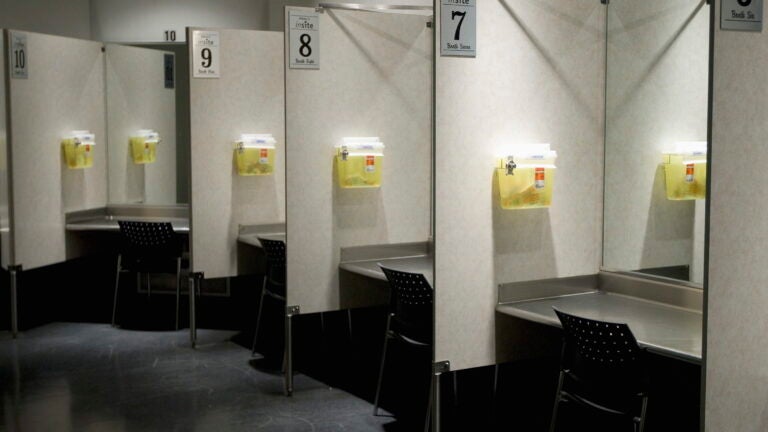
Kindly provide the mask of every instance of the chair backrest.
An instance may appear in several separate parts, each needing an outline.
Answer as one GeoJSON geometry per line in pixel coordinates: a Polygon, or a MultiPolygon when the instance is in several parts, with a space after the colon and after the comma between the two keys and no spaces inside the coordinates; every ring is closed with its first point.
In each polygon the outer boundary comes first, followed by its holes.
{"type": "Polygon", "coordinates": [[[258,237],[266,256],[268,276],[273,284],[285,284],[286,275],[286,247],[285,242],[278,240],[272,240],[258,237]]]}
{"type": "Polygon", "coordinates": [[[123,242],[123,252],[139,257],[143,256],[150,257],[177,257],[181,256],[181,244],[170,222],[152,222],[130,221],[119,220],[118,223],[123,242]]]}
{"type": "Polygon", "coordinates": [[[630,382],[639,383],[644,377],[645,350],[639,346],[635,337],[626,323],[615,323],[595,320],[573,315],[554,309],[564,329],[563,366],[580,379],[599,385],[610,386],[622,386],[630,382]]]}
{"type": "Polygon", "coordinates": [[[387,279],[390,286],[390,311],[395,324],[394,328],[405,336],[420,342],[431,342],[432,336],[432,329],[433,303],[434,293],[433,289],[423,274],[406,272],[391,269],[379,264],[387,279]]]}

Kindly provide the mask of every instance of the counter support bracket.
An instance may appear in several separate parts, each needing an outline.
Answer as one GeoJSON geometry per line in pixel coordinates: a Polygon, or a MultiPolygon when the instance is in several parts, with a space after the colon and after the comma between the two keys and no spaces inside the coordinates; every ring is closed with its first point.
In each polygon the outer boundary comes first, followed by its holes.
{"type": "Polygon", "coordinates": [[[284,365],[285,369],[284,374],[284,389],[285,395],[289,397],[293,395],[293,374],[294,370],[293,363],[293,353],[292,338],[293,334],[292,329],[292,316],[300,314],[300,308],[297,304],[292,306],[286,306],[285,313],[285,332],[284,365]]]}
{"type": "Polygon", "coordinates": [[[425,430],[429,430],[430,422],[431,420],[431,432],[440,432],[441,428],[441,406],[440,387],[440,376],[444,373],[450,372],[450,361],[438,361],[433,363],[432,371],[433,371],[431,383],[430,403],[429,405],[430,411],[427,417],[427,422],[425,426],[425,430]]]}
{"type": "Polygon", "coordinates": [[[22,270],[22,265],[15,265],[8,268],[10,275],[10,296],[11,318],[11,325],[12,337],[15,339],[18,335],[18,278],[22,270]]]}
{"type": "Polygon", "coordinates": [[[189,299],[189,319],[190,339],[191,347],[196,348],[197,336],[196,313],[196,296],[200,289],[201,281],[204,277],[203,272],[197,272],[195,273],[190,273],[189,278],[189,285],[188,289],[189,299]]]}

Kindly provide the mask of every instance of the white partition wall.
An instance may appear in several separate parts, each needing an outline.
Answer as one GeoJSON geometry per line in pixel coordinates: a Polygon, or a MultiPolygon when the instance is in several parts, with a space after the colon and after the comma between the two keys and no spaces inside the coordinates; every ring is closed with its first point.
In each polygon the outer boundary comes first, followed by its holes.
{"type": "Polygon", "coordinates": [[[721,0],[712,4],[715,12],[714,39],[712,131],[710,174],[708,282],[706,286],[706,364],[705,427],[706,432],[729,431],[764,431],[768,426],[768,361],[768,345],[765,340],[768,323],[768,249],[765,244],[768,237],[768,191],[761,186],[765,181],[765,167],[768,160],[768,86],[765,79],[765,69],[768,65],[768,33],[765,29],[760,33],[724,31],[719,28],[721,0]]]}
{"type": "Polygon", "coordinates": [[[173,54],[157,50],[117,45],[106,45],[106,74],[109,176],[109,203],[176,204],[176,123],[175,88],[165,88],[164,56],[173,54]],[[151,129],[158,132],[162,140],[157,147],[156,162],[149,164],[135,164],[131,156],[130,139],[141,129],[151,129]]]}
{"type": "Polygon", "coordinates": [[[594,0],[555,1],[506,0],[477,3],[477,58],[438,57],[436,68],[436,135],[435,260],[436,318],[435,361],[450,361],[451,369],[463,369],[496,363],[494,310],[497,302],[497,284],[596,273],[601,264],[605,39],[605,6],[594,0]],[[558,152],[556,180],[552,205],[550,209],[501,210],[493,171],[511,144],[548,143],[558,152]]]}
{"type": "Polygon", "coordinates": [[[9,87],[10,107],[10,172],[12,187],[13,264],[28,269],[66,261],[65,235],[65,212],[104,207],[107,200],[107,163],[106,152],[104,62],[101,43],[19,31],[26,36],[28,75],[26,79],[11,78],[9,87]],[[68,169],[62,156],[61,139],[72,131],[88,129],[95,135],[96,142],[93,166],[85,169],[68,169]]]}
{"type": "MultiPolygon", "coordinates": [[[[286,69],[287,163],[287,225],[288,305],[299,305],[303,314],[339,309],[339,262],[341,247],[428,241],[430,232],[431,157],[432,29],[427,28],[427,17],[410,15],[328,10],[320,14],[320,70],[286,69]],[[378,136],[386,146],[381,187],[368,189],[339,189],[334,172],[335,146],[345,137],[378,136]]],[[[306,11],[315,9],[287,8],[306,11]]]]}
{"type": "Polygon", "coordinates": [[[237,238],[239,225],[279,223],[285,221],[285,165],[284,112],[283,32],[211,29],[220,33],[220,77],[207,79],[190,77],[191,122],[191,234],[192,272],[203,272],[206,278],[237,276],[237,238]],[[266,176],[238,176],[234,163],[234,143],[243,133],[270,133],[277,141],[274,174],[266,176]]]}

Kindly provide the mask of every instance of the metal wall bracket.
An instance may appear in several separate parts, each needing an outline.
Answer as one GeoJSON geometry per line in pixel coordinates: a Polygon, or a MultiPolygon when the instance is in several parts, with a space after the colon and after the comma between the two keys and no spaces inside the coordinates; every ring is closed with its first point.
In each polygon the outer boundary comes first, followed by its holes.
{"type": "Polygon", "coordinates": [[[433,23],[431,20],[426,22],[426,28],[431,28],[429,29],[433,28],[433,23]]]}
{"type": "Polygon", "coordinates": [[[433,374],[438,375],[445,373],[450,372],[450,362],[446,360],[447,361],[438,361],[433,363],[433,374]]]}
{"type": "Polygon", "coordinates": [[[286,306],[285,312],[287,317],[288,316],[299,315],[300,313],[300,306],[296,305],[291,305],[293,306],[286,306]]]}
{"type": "Polygon", "coordinates": [[[608,5],[610,2],[610,0],[601,0],[601,4],[608,5]]]}

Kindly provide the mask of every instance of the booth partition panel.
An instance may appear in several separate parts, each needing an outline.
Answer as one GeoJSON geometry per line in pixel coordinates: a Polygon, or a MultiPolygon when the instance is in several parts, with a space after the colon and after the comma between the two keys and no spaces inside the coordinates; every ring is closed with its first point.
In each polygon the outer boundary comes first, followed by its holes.
{"type": "MultiPolygon", "coordinates": [[[[190,35],[199,31],[218,33],[219,40],[219,78],[195,78],[194,70],[198,65],[192,64],[190,76],[191,124],[191,234],[192,272],[203,273],[206,279],[236,276],[238,272],[237,263],[237,239],[239,226],[283,223],[285,219],[285,153],[284,124],[285,102],[283,60],[283,32],[189,28],[190,35]],[[237,143],[243,134],[271,134],[274,139],[273,159],[265,156],[271,163],[272,171],[263,175],[240,175],[236,162],[237,143]]],[[[190,38],[190,62],[201,57],[193,53],[195,46],[190,38]]]]}
{"type": "Polygon", "coordinates": [[[451,370],[478,367],[504,361],[502,347],[496,347],[495,311],[498,284],[597,273],[601,264],[605,31],[606,6],[595,0],[538,1],[507,0],[477,3],[477,58],[437,57],[436,71],[435,276],[436,324],[435,361],[449,361],[451,370]],[[554,181],[550,207],[504,210],[499,197],[499,161],[514,153],[536,153],[526,145],[548,143],[547,151],[556,151],[557,177],[551,178],[542,171],[533,188],[554,181]]]}
{"type": "MultiPolygon", "coordinates": [[[[12,250],[10,246],[11,239],[10,234],[9,171],[8,150],[7,127],[7,92],[6,88],[7,68],[4,55],[0,54],[0,266],[6,270],[13,261],[10,255],[12,250]]],[[[0,29],[0,48],[5,49],[5,33],[0,29]]]]}
{"type": "MultiPolygon", "coordinates": [[[[302,314],[340,309],[339,268],[341,248],[399,243],[426,242],[430,239],[431,185],[431,160],[432,32],[426,16],[324,9],[319,15],[320,39],[314,49],[319,50],[319,70],[291,69],[286,63],[287,175],[287,226],[288,306],[299,306],[302,314]],[[350,164],[354,159],[359,144],[370,149],[359,176],[338,169],[345,157],[343,147],[347,147],[350,164]],[[366,137],[370,142],[361,144],[359,139],[343,139],[366,137]],[[337,169],[344,178],[339,181],[337,169]]],[[[293,12],[315,13],[315,8],[289,8],[286,17],[293,12]]]]}
{"type": "MultiPolygon", "coordinates": [[[[11,218],[13,229],[13,265],[21,265],[25,270],[62,262],[68,258],[65,241],[65,212],[104,207],[107,202],[107,176],[104,63],[102,43],[27,32],[9,31],[5,37],[22,36],[26,47],[25,58],[27,69],[26,77],[9,79],[10,115],[10,173],[12,180],[11,218]],[[75,169],[67,168],[62,142],[66,137],[74,144],[73,131],[87,131],[93,134],[93,145],[86,149],[91,155],[91,166],[75,169]]],[[[85,144],[79,148],[86,151],[85,144]]]]}

